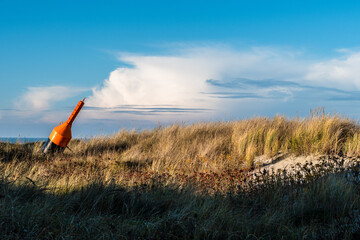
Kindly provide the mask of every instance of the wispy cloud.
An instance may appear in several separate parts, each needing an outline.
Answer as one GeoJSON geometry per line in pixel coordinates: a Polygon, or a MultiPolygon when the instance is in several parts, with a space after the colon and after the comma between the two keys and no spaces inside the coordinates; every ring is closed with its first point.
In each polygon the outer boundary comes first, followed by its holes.
{"type": "Polygon", "coordinates": [[[345,54],[341,57],[323,61],[316,62],[309,67],[309,71],[305,74],[305,79],[311,81],[315,84],[319,84],[325,86],[330,86],[348,89],[360,89],[360,52],[345,52],[345,54]]]}
{"type": "Polygon", "coordinates": [[[40,111],[49,110],[54,103],[58,102],[77,95],[82,92],[87,90],[83,88],[77,88],[66,86],[48,86],[46,87],[28,87],[26,92],[19,99],[15,101],[15,107],[18,109],[30,111],[40,111]]]}

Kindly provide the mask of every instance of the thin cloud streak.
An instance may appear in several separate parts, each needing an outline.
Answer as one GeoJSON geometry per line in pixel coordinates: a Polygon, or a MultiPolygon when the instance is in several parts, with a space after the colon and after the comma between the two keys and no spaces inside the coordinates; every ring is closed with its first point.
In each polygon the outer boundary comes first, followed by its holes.
{"type": "Polygon", "coordinates": [[[215,98],[236,99],[280,99],[283,97],[288,97],[301,99],[302,98],[319,99],[331,101],[358,101],[360,98],[360,91],[348,91],[336,88],[316,86],[311,86],[294,82],[270,79],[260,80],[254,80],[242,78],[238,78],[226,81],[221,81],[212,79],[206,80],[207,84],[211,85],[218,89],[218,88],[228,90],[226,91],[216,91],[205,93],[215,98]]]}
{"type": "Polygon", "coordinates": [[[169,106],[147,106],[139,105],[141,106],[131,105],[123,105],[125,106],[109,107],[111,108],[101,107],[97,107],[85,106],[84,109],[86,111],[102,112],[111,113],[123,114],[140,115],[150,115],[169,114],[173,115],[174,114],[178,114],[191,113],[189,114],[198,113],[205,113],[211,111],[211,109],[199,108],[189,108],[169,106]]]}

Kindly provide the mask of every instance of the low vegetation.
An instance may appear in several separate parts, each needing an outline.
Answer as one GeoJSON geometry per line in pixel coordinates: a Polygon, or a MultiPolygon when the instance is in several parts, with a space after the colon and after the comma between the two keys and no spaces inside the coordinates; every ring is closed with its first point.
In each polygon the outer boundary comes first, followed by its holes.
{"type": "Polygon", "coordinates": [[[95,137],[87,140],[72,140],[65,152],[46,156],[41,153],[41,143],[13,144],[0,142],[0,239],[355,239],[360,237],[360,144],[360,127],[355,121],[336,115],[327,115],[318,109],[307,119],[288,119],[282,116],[271,118],[256,118],[234,122],[200,123],[192,125],[174,125],[141,132],[123,130],[112,136],[95,137]],[[299,155],[317,155],[320,163],[305,163],[275,172],[259,171],[256,160],[256,156],[272,157],[280,153],[299,155]]]}

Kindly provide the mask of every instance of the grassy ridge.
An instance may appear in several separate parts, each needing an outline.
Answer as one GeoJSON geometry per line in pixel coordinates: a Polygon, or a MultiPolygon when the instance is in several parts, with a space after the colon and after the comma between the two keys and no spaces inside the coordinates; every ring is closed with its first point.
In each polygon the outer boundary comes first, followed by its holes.
{"type": "Polygon", "coordinates": [[[51,156],[41,155],[41,144],[0,144],[0,239],[227,239],[352,239],[360,236],[360,188],[359,184],[360,166],[358,159],[360,155],[359,138],[360,130],[357,123],[346,118],[316,113],[305,119],[289,119],[279,116],[272,119],[258,118],[235,122],[219,123],[201,123],[188,126],[175,125],[144,132],[122,131],[112,136],[97,137],[86,141],[73,140],[70,145],[71,150],[51,156]],[[284,152],[300,155],[317,154],[331,156],[322,158],[322,164],[310,164],[294,167],[293,171],[280,171],[274,174],[253,170],[255,156],[262,155],[272,156],[284,152]],[[345,167],[343,161],[345,157],[353,162],[350,166],[345,167]]]}
{"type": "Polygon", "coordinates": [[[108,156],[112,158],[116,158],[122,162],[130,162],[151,168],[154,171],[176,170],[203,171],[207,170],[218,171],[232,167],[239,168],[245,165],[249,167],[254,165],[254,157],[262,155],[272,157],[280,152],[298,155],[325,154],[355,156],[360,156],[360,127],[355,121],[336,115],[326,115],[317,111],[310,117],[303,119],[288,119],[282,116],[277,116],[271,119],[267,118],[256,118],[240,121],[212,123],[198,123],[190,126],[174,125],[145,132],[122,131],[112,136],[94,138],[87,142],[73,142],[70,146],[75,153],[94,155],[104,151],[116,152],[116,156],[108,156]]]}

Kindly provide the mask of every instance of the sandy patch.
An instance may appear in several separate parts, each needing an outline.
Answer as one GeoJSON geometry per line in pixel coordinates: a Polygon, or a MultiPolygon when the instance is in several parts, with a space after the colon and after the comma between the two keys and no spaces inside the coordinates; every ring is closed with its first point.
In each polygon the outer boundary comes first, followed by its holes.
{"type": "MultiPolygon", "coordinates": [[[[276,171],[279,169],[285,169],[290,170],[294,166],[298,164],[303,165],[307,163],[317,164],[318,163],[322,162],[320,159],[321,157],[324,158],[324,156],[313,156],[315,155],[307,156],[296,156],[289,154],[279,154],[271,158],[269,158],[265,156],[260,156],[256,158],[255,159],[255,163],[257,167],[258,165],[260,171],[264,170],[264,169],[268,171],[271,170],[276,171]]],[[[351,158],[339,157],[339,158],[344,160],[345,166],[350,163],[356,160],[355,158],[351,158]]]]}
{"type": "Polygon", "coordinates": [[[326,160],[331,162],[335,159],[338,161],[343,161],[343,166],[346,167],[357,161],[360,161],[360,157],[346,157],[334,156],[320,155],[314,156],[316,155],[304,156],[296,156],[289,154],[279,154],[271,158],[264,156],[260,156],[255,158],[255,164],[258,170],[263,171],[261,170],[272,171],[270,170],[276,171],[279,169],[285,169],[289,170],[293,169],[292,167],[298,164],[303,165],[307,163],[311,163],[315,165],[315,164],[322,163],[326,160]]]}

